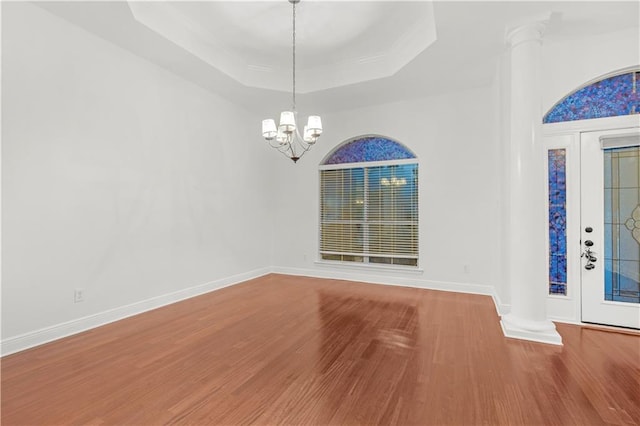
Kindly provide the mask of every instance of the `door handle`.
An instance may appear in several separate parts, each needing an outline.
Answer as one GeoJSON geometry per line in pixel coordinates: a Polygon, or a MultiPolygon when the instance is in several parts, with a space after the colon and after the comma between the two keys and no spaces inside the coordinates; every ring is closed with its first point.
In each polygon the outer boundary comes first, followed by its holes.
{"type": "Polygon", "coordinates": [[[592,240],[587,240],[584,242],[585,248],[584,252],[581,255],[581,257],[585,257],[587,261],[585,265],[585,269],[588,270],[593,270],[595,267],[594,263],[597,261],[597,257],[595,256],[595,252],[590,249],[592,248],[594,244],[592,240]]]}

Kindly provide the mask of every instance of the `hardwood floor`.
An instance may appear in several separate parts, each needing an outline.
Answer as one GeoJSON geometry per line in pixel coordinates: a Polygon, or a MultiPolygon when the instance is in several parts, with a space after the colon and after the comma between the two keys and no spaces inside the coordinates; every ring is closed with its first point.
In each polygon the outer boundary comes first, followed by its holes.
{"type": "Polygon", "coordinates": [[[122,424],[133,425],[180,424],[234,425],[239,424],[330,424],[471,425],[482,424],[537,425],[640,424],[640,337],[561,324],[557,325],[566,345],[559,347],[503,338],[491,297],[278,275],[270,275],[150,312],[7,357],[2,359],[2,425],[86,424],[122,424]]]}

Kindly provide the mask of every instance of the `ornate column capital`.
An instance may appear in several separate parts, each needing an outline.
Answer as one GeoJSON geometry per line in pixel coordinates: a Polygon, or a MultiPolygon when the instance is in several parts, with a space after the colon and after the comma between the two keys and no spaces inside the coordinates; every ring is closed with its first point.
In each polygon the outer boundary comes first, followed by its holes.
{"type": "Polygon", "coordinates": [[[521,43],[529,41],[541,41],[543,34],[551,19],[551,14],[546,14],[511,23],[505,28],[505,44],[509,45],[512,48],[521,43]]]}

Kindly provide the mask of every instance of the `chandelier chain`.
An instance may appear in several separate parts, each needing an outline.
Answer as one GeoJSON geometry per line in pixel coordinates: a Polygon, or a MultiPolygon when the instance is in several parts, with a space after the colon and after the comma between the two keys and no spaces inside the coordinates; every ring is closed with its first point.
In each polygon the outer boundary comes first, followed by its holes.
{"type": "Polygon", "coordinates": [[[293,105],[293,112],[297,111],[296,110],[296,4],[294,1],[293,6],[293,29],[292,33],[293,43],[293,53],[292,57],[293,65],[293,91],[292,95],[293,105]]]}
{"type": "Polygon", "coordinates": [[[320,116],[312,115],[308,117],[307,125],[301,126],[297,125],[296,96],[296,39],[297,35],[296,28],[296,4],[301,0],[288,0],[292,5],[292,93],[292,110],[280,112],[280,122],[277,126],[274,119],[266,119],[262,121],[262,134],[272,148],[276,149],[282,154],[296,162],[315,145],[323,130],[320,116]]]}

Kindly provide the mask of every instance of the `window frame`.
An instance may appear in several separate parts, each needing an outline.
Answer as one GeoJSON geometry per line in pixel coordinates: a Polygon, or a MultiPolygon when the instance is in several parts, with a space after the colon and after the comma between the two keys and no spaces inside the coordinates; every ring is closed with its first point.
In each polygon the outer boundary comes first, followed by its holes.
{"type": "MultiPolygon", "coordinates": [[[[415,164],[418,172],[420,168],[420,163],[417,157],[412,158],[376,161],[368,161],[347,163],[331,164],[323,164],[319,166],[318,171],[318,231],[317,259],[316,264],[324,265],[343,266],[351,268],[357,268],[387,270],[396,270],[422,272],[420,268],[420,249],[419,245],[420,237],[420,220],[419,171],[416,190],[417,196],[416,204],[417,212],[417,217],[415,223],[417,227],[416,246],[417,244],[416,264],[412,265],[392,264],[369,262],[369,257],[395,257],[393,256],[380,256],[362,255],[363,261],[328,260],[322,258],[323,254],[321,249],[322,239],[322,183],[322,172],[329,170],[339,170],[360,168],[364,169],[365,181],[365,195],[367,190],[367,169],[388,166],[415,164]]],[[[331,151],[330,155],[348,143],[348,141],[331,151]]],[[[367,218],[366,213],[363,219],[366,227],[367,218]]],[[[411,258],[406,256],[396,256],[399,258],[411,258]]],[[[364,234],[363,238],[368,238],[364,234]]]]}

